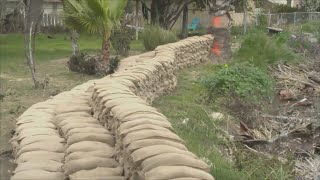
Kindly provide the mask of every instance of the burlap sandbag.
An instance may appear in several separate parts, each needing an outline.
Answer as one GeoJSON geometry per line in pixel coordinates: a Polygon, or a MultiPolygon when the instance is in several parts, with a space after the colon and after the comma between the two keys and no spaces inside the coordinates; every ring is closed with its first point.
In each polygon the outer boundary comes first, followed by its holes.
{"type": "Polygon", "coordinates": [[[49,122],[27,122],[29,123],[24,123],[19,125],[16,129],[16,132],[20,132],[25,129],[34,128],[47,128],[56,129],[55,125],[53,123],[49,122]]]}
{"type": "Polygon", "coordinates": [[[54,121],[53,118],[55,116],[51,115],[41,115],[37,116],[29,116],[18,119],[16,123],[18,125],[26,123],[35,122],[33,123],[44,122],[52,122],[54,121]]]}
{"type": "Polygon", "coordinates": [[[73,160],[86,158],[90,157],[94,157],[109,158],[113,158],[115,156],[115,152],[114,149],[106,149],[98,151],[82,152],[76,152],[70,153],[70,154],[66,156],[65,161],[66,162],[73,160]]]}
{"type": "Polygon", "coordinates": [[[133,162],[136,162],[145,160],[147,158],[157,155],[165,153],[176,153],[181,154],[195,158],[196,158],[196,155],[195,155],[191,152],[179,149],[171,146],[165,145],[153,145],[155,146],[150,146],[138,149],[131,154],[131,155],[133,162]]]}
{"type": "Polygon", "coordinates": [[[66,142],[65,141],[65,139],[58,136],[46,135],[35,135],[33,136],[29,136],[22,139],[19,144],[21,148],[22,147],[25,146],[29,144],[36,143],[34,142],[46,141],[62,143],[66,142]]]}
{"type": "Polygon", "coordinates": [[[58,126],[61,127],[69,123],[88,123],[99,124],[99,121],[96,119],[91,117],[87,117],[75,116],[76,117],[72,117],[66,118],[59,122],[58,126]]]}
{"type": "Polygon", "coordinates": [[[119,98],[110,100],[105,102],[104,105],[106,107],[111,109],[112,108],[116,106],[120,105],[124,103],[133,102],[145,105],[147,105],[147,103],[143,100],[137,97],[131,96],[133,97],[119,98]]]}
{"type": "Polygon", "coordinates": [[[73,152],[83,152],[96,151],[100,151],[105,150],[112,151],[114,148],[110,145],[104,143],[91,141],[82,141],[84,142],[80,142],[70,145],[67,149],[66,151],[68,155],[69,154],[73,152]]]}
{"type": "Polygon", "coordinates": [[[141,130],[139,131],[128,133],[126,137],[124,137],[123,142],[123,143],[125,146],[130,144],[135,141],[143,139],[154,138],[160,138],[167,139],[178,142],[182,142],[184,141],[177,136],[177,135],[172,132],[161,131],[157,130],[141,130]]]}
{"type": "Polygon", "coordinates": [[[204,171],[186,166],[162,166],[155,168],[150,171],[145,173],[145,179],[148,180],[164,179],[183,178],[189,177],[196,178],[204,180],[214,180],[214,178],[208,173],[204,171]]]}
{"type": "Polygon", "coordinates": [[[15,161],[16,163],[20,163],[30,161],[35,161],[50,160],[60,162],[62,162],[64,158],[64,153],[60,153],[45,151],[29,151],[31,152],[26,152],[20,155],[15,161]]]}
{"type": "Polygon", "coordinates": [[[23,147],[18,151],[17,156],[18,156],[23,153],[33,151],[45,151],[54,152],[63,153],[65,150],[65,148],[63,144],[62,143],[50,142],[46,141],[48,142],[37,142],[27,145],[23,147]]]}
{"type": "Polygon", "coordinates": [[[24,171],[17,173],[11,177],[11,180],[64,180],[65,178],[64,174],[60,172],[52,172],[41,170],[27,170],[29,171],[24,171]]]}
{"type": "Polygon", "coordinates": [[[63,167],[65,174],[68,175],[75,173],[82,170],[90,170],[94,169],[98,167],[103,167],[114,168],[119,166],[118,161],[117,163],[114,159],[95,157],[88,157],[90,158],[72,160],[65,163],[65,164],[63,167]]]}
{"type": "Polygon", "coordinates": [[[70,175],[69,176],[70,180],[75,179],[92,180],[99,179],[103,180],[105,178],[103,177],[116,176],[121,176],[123,172],[123,168],[119,167],[113,168],[99,167],[94,169],[88,170],[82,170],[70,175]]]}
{"type": "Polygon", "coordinates": [[[182,150],[186,150],[187,152],[187,148],[181,143],[165,139],[156,139],[152,138],[154,139],[144,139],[132,142],[126,149],[129,153],[130,153],[138,149],[145,147],[156,145],[166,145],[174,147],[182,150]]]}
{"type": "Polygon", "coordinates": [[[33,128],[31,129],[23,129],[23,130],[19,132],[18,136],[18,140],[20,140],[26,137],[34,136],[39,135],[46,135],[59,136],[59,134],[57,130],[49,128],[33,128]]]}
{"type": "Polygon", "coordinates": [[[175,178],[170,180],[201,180],[203,179],[195,178],[181,177],[183,178],[175,178]]]}
{"type": "Polygon", "coordinates": [[[121,130],[119,134],[122,135],[122,136],[132,132],[134,132],[142,130],[157,130],[161,131],[172,132],[169,129],[159,126],[151,124],[144,124],[136,126],[135,126],[128,129],[126,129],[122,131],[121,130]]]}
{"type": "Polygon", "coordinates": [[[150,106],[144,105],[137,103],[130,103],[132,104],[120,105],[115,107],[111,109],[111,111],[117,119],[122,119],[130,115],[137,114],[142,114],[140,113],[149,114],[155,114],[160,116],[164,116],[161,113],[157,112],[158,111],[154,108],[150,106]]]}
{"type": "Polygon", "coordinates": [[[87,127],[98,128],[103,127],[99,124],[87,123],[69,123],[61,127],[62,132],[65,134],[69,133],[67,132],[75,128],[82,128],[87,127]]]}
{"type": "Polygon", "coordinates": [[[91,117],[91,114],[87,112],[71,112],[67,113],[57,114],[55,117],[55,121],[58,122],[59,122],[66,118],[79,117],[79,116],[82,117],[91,117]]]}
{"type": "Polygon", "coordinates": [[[115,143],[114,137],[108,134],[102,134],[91,132],[93,133],[80,133],[74,134],[68,138],[67,143],[69,146],[75,143],[83,141],[95,141],[105,143],[111,145],[112,147],[115,143]]]}
{"type": "Polygon", "coordinates": [[[100,177],[98,176],[94,176],[94,178],[90,177],[91,176],[87,177],[89,176],[84,176],[83,178],[81,177],[77,177],[75,178],[70,176],[70,180],[126,180],[126,178],[122,176],[110,176],[106,177],[104,176],[100,177]]]}
{"type": "Polygon", "coordinates": [[[121,120],[120,118],[121,122],[125,122],[134,120],[139,119],[150,119],[154,120],[163,121],[167,122],[168,121],[167,118],[162,115],[150,113],[134,113],[136,114],[132,114],[122,119],[121,120]]]}
{"type": "Polygon", "coordinates": [[[144,173],[149,171],[157,167],[162,166],[187,166],[192,167],[198,169],[205,170],[203,171],[209,172],[210,168],[207,164],[200,160],[192,157],[181,154],[175,153],[163,153],[165,154],[160,154],[149,158],[145,160],[141,163],[142,171],[144,173]]]}
{"type": "Polygon", "coordinates": [[[88,127],[76,128],[69,130],[67,134],[64,136],[67,138],[73,135],[73,134],[82,133],[92,133],[90,132],[102,134],[107,134],[111,135],[112,133],[103,127],[102,126],[97,128],[93,127],[88,127]]]}
{"type": "Polygon", "coordinates": [[[161,121],[151,120],[153,119],[140,118],[142,119],[138,119],[126,122],[123,123],[119,126],[118,131],[121,131],[120,132],[133,127],[141,125],[149,124],[162,127],[169,129],[173,129],[171,123],[169,122],[161,121]]]}
{"type": "Polygon", "coordinates": [[[76,105],[70,106],[70,104],[67,105],[62,105],[58,106],[55,110],[57,114],[63,113],[74,112],[85,112],[90,113],[92,108],[87,105],[76,105]]]}
{"type": "Polygon", "coordinates": [[[14,171],[16,173],[23,171],[31,170],[34,169],[38,169],[47,171],[52,172],[62,172],[62,168],[63,164],[60,162],[49,160],[32,160],[27,162],[19,163],[18,165],[14,171]]]}
{"type": "Polygon", "coordinates": [[[20,115],[18,119],[21,119],[27,117],[39,117],[46,116],[50,116],[55,115],[49,112],[44,111],[37,109],[29,109],[27,110],[20,115]]]}

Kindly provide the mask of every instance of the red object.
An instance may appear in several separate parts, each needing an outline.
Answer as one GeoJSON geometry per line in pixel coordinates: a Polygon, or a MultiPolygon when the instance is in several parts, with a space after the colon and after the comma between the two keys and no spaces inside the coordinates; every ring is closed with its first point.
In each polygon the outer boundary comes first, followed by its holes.
{"type": "Polygon", "coordinates": [[[221,24],[221,17],[219,16],[214,16],[212,19],[212,25],[215,27],[219,27],[221,24]]]}
{"type": "Polygon", "coordinates": [[[214,41],[213,46],[211,50],[216,56],[220,57],[221,55],[221,50],[223,47],[223,45],[219,45],[218,41],[214,41]]]}

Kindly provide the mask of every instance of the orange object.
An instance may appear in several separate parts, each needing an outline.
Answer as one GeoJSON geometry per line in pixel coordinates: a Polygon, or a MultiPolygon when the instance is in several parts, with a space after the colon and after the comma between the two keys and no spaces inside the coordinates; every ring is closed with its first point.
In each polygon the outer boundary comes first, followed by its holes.
{"type": "Polygon", "coordinates": [[[212,24],[214,27],[218,27],[221,26],[221,17],[219,16],[214,16],[212,19],[212,24]]]}
{"type": "Polygon", "coordinates": [[[215,41],[211,50],[216,56],[220,57],[221,55],[221,50],[219,45],[218,42],[215,41]]]}

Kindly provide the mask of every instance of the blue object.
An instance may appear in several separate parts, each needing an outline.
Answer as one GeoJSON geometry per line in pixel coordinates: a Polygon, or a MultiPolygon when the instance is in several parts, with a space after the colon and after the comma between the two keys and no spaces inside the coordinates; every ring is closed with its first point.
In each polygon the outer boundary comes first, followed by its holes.
{"type": "Polygon", "coordinates": [[[191,24],[188,25],[188,30],[192,30],[193,31],[197,29],[199,25],[200,21],[200,18],[196,17],[195,19],[194,17],[191,23],[191,24]]]}

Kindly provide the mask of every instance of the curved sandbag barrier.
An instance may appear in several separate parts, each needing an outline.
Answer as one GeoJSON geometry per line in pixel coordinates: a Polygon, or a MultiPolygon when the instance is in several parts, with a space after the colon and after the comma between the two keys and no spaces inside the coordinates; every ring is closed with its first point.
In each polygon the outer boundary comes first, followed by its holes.
{"type": "Polygon", "coordinates": [[[209,46],[212,40],[210,36],[196,37],[187,39],[176,43],[160,46],[155,50],[154,54],[150,53],[140,56],[143,59],[137,59],[135,64],[130,67],[123,68],[115,74],[104,78],[96,82],[93,89],[92,103],[93,105],[94,117],[98,118],[111,132],[115,134],[116,142],[116,158],[124,169],[124,176],[128,179],[150,180],[157,179],[195,179],[212,180],[213,178],[209,173],[209,166],[192,153],[188,151],[182,139],[174,133],[171,124],[164,115],[148,104],[156,97],[174,89],[177,83],[177,78],[175,73],[178,69],[194,65],[204,61],[208,53],[209,46]]]}
{"type": "Polygon", "coordinates": [[[201,37],[192,37],[179,42],[160,46],[154,51],[122,60],[118,72],[98,80],[93,80],[76,87],[70,91],[62,93],[46,101],[33,105],[17,119],[17,125],[16,132],[11,142],[14,148],[17,166],[12,179],[69,179],[73,180],[80,179],[132,179],[142,180],[165,179],[193,179],[212,180],[213,178],[209,173],[209,166],[192,153],[188,151],[182,139],[174,133],[171,124],[165,116],[149,105],[155,98],[174,89],[177,83],[176,70],[200,63],[206,59],[212,40],[212,36],[203,36],[201,37]]]}

